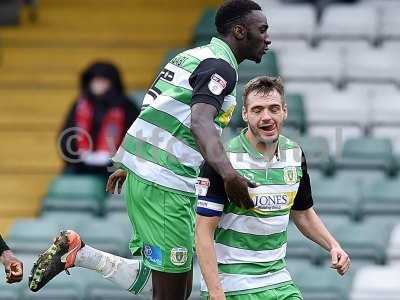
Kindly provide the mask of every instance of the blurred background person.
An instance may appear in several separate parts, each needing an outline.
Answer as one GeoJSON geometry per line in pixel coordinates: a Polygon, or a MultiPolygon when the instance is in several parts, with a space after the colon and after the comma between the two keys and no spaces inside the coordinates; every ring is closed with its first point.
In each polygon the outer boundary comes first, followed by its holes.
{"type": "Polygon", "coordinates": [[[90,174],[94,175],[107,176],[110,156],[114,153],[122,141],[125,133],[129,127],[137,117],[139,113],[138,107],[134,106],[126,95],[119,71],[116,66],[111,63],[98,61],[92,64],[82,72],[80,82],[80,94],[77,99],[73,104],[65,120],[60,133],[60,148],[64,161],[64,173],[71,174],[90,174]]]}

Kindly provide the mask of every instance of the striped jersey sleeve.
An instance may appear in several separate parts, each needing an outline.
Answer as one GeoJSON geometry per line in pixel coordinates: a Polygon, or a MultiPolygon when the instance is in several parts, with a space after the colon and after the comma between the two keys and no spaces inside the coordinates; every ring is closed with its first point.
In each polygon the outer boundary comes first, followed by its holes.
{"type": "Polygon", "coordinates": [[[206,163],[204,163],[201,169],[199,178],[196,185],[196,189],[198,196],[197,208],[196,210],[197,214],[204,216],[212,217],[217,216],[221,216],[225,205],[228,201],[225,191],[223,181],[220,175],[210,166],[206,163]]]}

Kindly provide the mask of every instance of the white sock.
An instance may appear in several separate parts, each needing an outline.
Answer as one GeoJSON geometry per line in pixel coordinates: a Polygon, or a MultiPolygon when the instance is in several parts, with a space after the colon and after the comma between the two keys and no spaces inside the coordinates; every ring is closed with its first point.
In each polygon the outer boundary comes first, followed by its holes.
{"type": "Polygon", "coordinates": [[[130,288],[138,275],[139,267],[139,260],[131,259],[127,259],[104,252],[91,247],[86,245],[78,251],[75,261],[75,266],[94,270],[102,274],[103,277],[115,283],[126,290],[130,288]]]}

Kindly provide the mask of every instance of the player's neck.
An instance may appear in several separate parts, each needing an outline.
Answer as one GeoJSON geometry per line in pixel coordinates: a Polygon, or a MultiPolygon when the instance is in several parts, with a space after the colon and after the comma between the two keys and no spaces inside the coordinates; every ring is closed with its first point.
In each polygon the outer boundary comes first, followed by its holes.
{"type": "Polygon", "coordinates": [[[267,161],[271,161],[276,154],[278,145],[278,140],[268,143],[262,142],[257,139],[251,132],[252,131],[248,130],[245,135],[248,140],[254,149],[255,149],[261,154],[262,154],[267,161]]]}
{"type": "Polygon", "coordinates": [[[235,57],[238,64],[240,64],[244,59],[243,57],[240,53],[239,47],[238,47],[236,39],[235,40],[232,36],[228,36],[224,37],[220,36],[219,38],[225,42],[230,48],[235,57]]]}

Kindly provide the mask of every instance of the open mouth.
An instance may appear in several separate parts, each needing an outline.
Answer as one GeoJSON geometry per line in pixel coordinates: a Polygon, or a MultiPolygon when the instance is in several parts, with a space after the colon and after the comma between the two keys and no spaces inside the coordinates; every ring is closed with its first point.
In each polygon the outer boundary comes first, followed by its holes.
{"type": "Polygon", "coordinates": [[[264,133],[268,135],[274,134],[275,132],[276,127],[275,124],[270,124],[266,125],[263,125],[259,126],[259,129],[264,133]]]}

